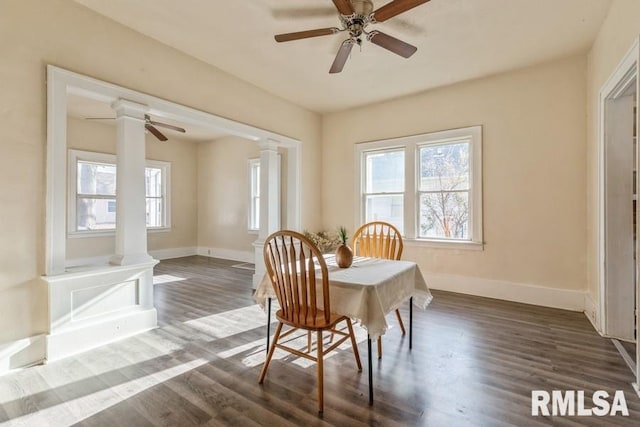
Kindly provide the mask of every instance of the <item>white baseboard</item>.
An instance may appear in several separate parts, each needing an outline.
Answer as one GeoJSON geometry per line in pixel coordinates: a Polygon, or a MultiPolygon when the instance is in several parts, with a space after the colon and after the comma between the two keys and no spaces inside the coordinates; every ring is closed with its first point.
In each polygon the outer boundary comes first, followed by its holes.
{"type": "Polygon", "coordinates": [[[255,261],[255,253],[252,251],[243,251],[228,249],[219,248],[203,247],[197,247],[197,254],[203,256],[218,258],[229,260],[245,262],[252,263],[255,261]]]}
{"type": "Polygon", "coordinates": [[[178,258],[196,255],[198,254],[198,248],[194,247],[183,247],[179,248],[174,248],[154,250],[150,250],[149,253],[153,258],[160,260],[178,258]]]}
{"type": "Polygon", "coordinates": [[[538,286],[498,280],[452,275],[423,273],[429,288],[479,296],[500,299],[510,301],[575,311],[585,311],[585,296],[586,292],[538,286]]]}
{"type": "Polygon", "coordinates": [[[586,316],[591,323],[594,328],[598,333],[602,335],[599,325],[598,312],[595,301],[591,297],[590,293],[586,292],[585,295],[585,300],[584,304],[585,304],[584,312],[586,316]]]}
{"type": "Polygon", "coordinates": [[[23,368],[38,364],[43,362],[45,358],[46,348],[46,336],[42,334],[6,343],[0,344],[0,375],[3,375],[14,370],[23,368]]]}

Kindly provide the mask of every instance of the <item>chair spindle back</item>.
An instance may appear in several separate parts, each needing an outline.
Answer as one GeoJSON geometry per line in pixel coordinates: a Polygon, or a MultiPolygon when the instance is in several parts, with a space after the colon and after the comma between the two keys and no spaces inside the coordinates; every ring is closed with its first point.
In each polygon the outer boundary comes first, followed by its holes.
{"type": "Polygon", "coordinates": [[[354,255],[376,258],[381,258],[395,260],[400,260],[403,249],[403,243],[401,235],[398,229],[391,224],[381,221],[374,221],[362,225],[354,234],[352,241],[354,255]]]}
{"type": "Polygon", "coordinates": [[[330,308],[328,274],[326,263],[319,249],[302,234],[287,230],[281,230],[270,235],[266,240],[264,246],[264,261],[284,317],[291,324],[320,326],[318,322],[324,320],[324,324],[329,323],[330,315],[330,308]],[[321,309],[324,313],[323,318],[317,318],[321,309]],[[318,268],[321,272],[321,279],[316,276],[318,268]]]}

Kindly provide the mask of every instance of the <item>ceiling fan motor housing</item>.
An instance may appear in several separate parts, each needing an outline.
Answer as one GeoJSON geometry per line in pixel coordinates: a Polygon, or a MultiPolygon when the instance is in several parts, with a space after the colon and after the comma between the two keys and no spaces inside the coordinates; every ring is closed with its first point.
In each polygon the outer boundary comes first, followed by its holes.
{"type": "Polygon", "coordinates": [[[351,0],[351,1],[355,14],[367,17],[373,12],[373,2],[370,0],[351,0]]]}
{"type": "Polygon", "coordinates": [[[343,22],[345,26],[349,31],[350,35],[356,40],[362,34],[364,29],[370,20],[370,16],[373,11],[373,4],[371,0],[350,0],[354,11],[353,15],[344,17],[343,22]]]}

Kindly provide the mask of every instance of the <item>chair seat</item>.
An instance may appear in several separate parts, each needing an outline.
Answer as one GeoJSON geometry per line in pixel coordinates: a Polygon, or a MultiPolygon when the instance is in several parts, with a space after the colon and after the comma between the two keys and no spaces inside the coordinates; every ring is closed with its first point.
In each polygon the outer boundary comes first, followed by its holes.
{"type": "Polygon", "coordinates": [[[322,310],[317,310],[316,316],[308,315],[307,319],[301,318],[299,321],[296,319],[292,321],[285,318],[281,309],[276,312],[276,318],[283,323],[294,327],[309,330],[325,330],[334,327],[339,322],[346,319],[347,317],[343,315],[339,315],[334,313],[330,313],[329,317],[329,321],[327,324],[325,317],[325,312],[322,310]]]}

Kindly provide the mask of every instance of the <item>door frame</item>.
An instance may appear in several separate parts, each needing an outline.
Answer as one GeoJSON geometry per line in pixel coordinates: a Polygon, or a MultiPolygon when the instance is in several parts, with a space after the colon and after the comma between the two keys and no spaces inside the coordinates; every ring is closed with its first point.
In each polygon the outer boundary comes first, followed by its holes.
{"type": "MultiPolygon", "coordinates": [[[[597,216],[598,228],[597,261],[598,303],[596,307],[596,318],[594,322],[603,336],[608,336],[607,313],[606,309],[607,295],[606,270],[607,266],[606,247],[606,180],[607,176],[605,166],[606,160],[607,136],[606,132],[608,124],[607,119],[607,102],[621,97],[635,78],[636,106],[640,95],[640,73],[638,69],[640,61],[639,40],[636,39],[619,64],[612,73],[600,90],[598,101],[598,209],[597,216]]],[[[639,307],[639,278],[638,259],[636,259],[636,307],[639,307]]],[[[639,367],[640,353],[640,339],[636,339],[636,367],[639,367]]],[[[638,384],[640,384],[640,370],[636,369],[634,387],[638,392],[638,384]]],[[[640,173],[636,173],[636,188],[640,190],[640,173]]],[[[640,254],[640,238],[635,243],[636,253],[640,254]]],[[[636,223],[640,225],[640,208],[636,213],[636,223]]],[[[638,125],[638,107],[636,113],[636,129],[638,125]]],[[[640,330],[640,326],[636,317],[636,330],[640,330]]],[[[640,165],[637,158],[635,164],[640,165]]]]}

